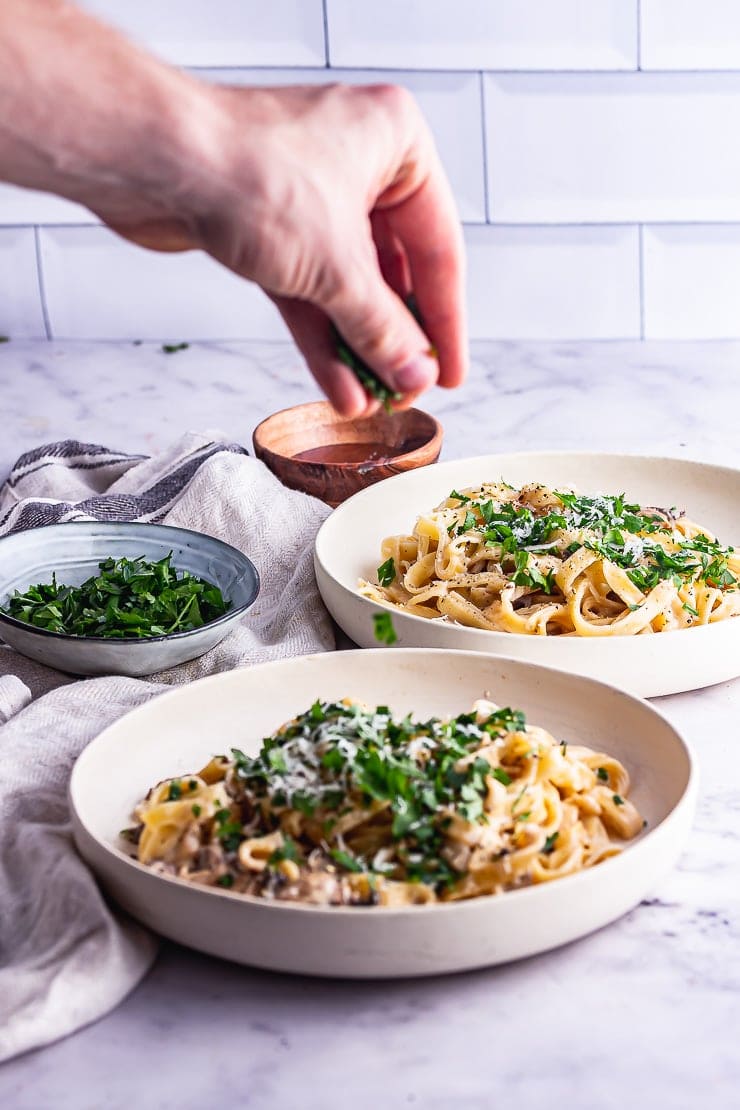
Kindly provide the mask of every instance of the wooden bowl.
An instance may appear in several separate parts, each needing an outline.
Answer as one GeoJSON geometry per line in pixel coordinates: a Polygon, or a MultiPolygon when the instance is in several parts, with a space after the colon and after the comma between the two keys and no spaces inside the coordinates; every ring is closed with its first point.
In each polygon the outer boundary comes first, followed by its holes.
{"type": "Polygon", "coordinates": [[[258,425],[253,434],[254,452],[285,485],[316,497],[335,507],[355,493],[387,477],[434,463],[439,457],[443,435],[442,427],[431,415],[414,408],[392,413],[381,410],[365,420],[349,420],[337,414],[328,402],[313,402],[292,407],[273,414],[258,425]]]}

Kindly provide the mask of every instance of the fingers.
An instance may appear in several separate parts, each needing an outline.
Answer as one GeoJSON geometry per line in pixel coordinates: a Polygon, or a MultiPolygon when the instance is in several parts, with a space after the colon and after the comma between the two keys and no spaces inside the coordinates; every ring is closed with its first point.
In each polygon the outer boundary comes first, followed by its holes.
{"type": "Polygon", "coordinates": [[[338,359],[332,340],[330,321],[322,312],[307,302],[281,297],[274,297],[273,299],[290,330],[316,381],[338,413],[349,418],[369,415],[377,408],[377,404],[369,399],[364,389],[351,370],[338,359]]]}
{"type": "Polygon", "coordinates": [[[464,251],[461,228],[449,186],[436,158],[428,176],[415,192],[406,198],[382,210],[386,226],[385,234],[393,236],[400,244],[407,258],[411,282],[425,330],[439,358],[439,384],[451,388],[461,384],[467,373],[467,332],[465,316],[464,251]]]}
{"type": "Polygon", "coordinates": [[[375,252],[369,242],[367,248],[348,265],[341,281],[335,283],[330,294],[321,305],[351,349],[393,390],[405,395],[415,395],[432,386],[438,378],[438,364],[425,334],[416,322],[401,298],[384,280],[375,252]]]}
{"type": "Polygon", "coordinates": [[[406,253],[400,241],[390,228],[384,211],[377,210],[371,214],[372,234],[382,275],[387,284],[406,302],[412,292],[411,275],[406,253]]]}

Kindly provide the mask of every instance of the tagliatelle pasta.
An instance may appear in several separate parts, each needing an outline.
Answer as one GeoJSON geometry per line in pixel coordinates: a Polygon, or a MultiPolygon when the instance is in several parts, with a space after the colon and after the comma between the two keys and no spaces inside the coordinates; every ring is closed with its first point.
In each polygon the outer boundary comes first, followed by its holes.
{"type": "Polygon", "coordinates": [[[330,905],[403,906],[496,894],[566,876],[595,865],[620,851],[620,843],[638,835],[644,822],[629,798],[628,770],[612,756],[556,738],[543,729],[527,724],[523,713],[482,700],[468,713],[446,720],[396,719],[385,706],[371,709],[347,700],[337,703],[319,702],[267,739],[254,759],[234,748],[231,758],[217,757],[197,773],[163,781],[135,808],[136,827],[126,831],[140,861],[166,875],[270,899],[330,905]]]}
{"type": "Polygon", "coordinates": [[[740,615],[740,555],[677,510],[629,504],[623,495],[584,496],[534,483],[517,489],[501,481],[453,492],[432,511],[420,515],[411,534],[390,536],[382,541],[377,583],[361,580],[358,587],[364,596],[414,615],[489,630],[534,635],[624,636],[687,628],[740,615]]]}

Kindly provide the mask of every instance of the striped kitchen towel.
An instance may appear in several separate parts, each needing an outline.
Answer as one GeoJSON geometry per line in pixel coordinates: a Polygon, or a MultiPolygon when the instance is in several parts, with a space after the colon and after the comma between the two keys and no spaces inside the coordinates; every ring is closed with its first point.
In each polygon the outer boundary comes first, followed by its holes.
{"type": "Polygon", "coordinates": [[[313,537],[329,510],[321,502],[284,488],[264,466],[239,446],[191,433],[151,459],[72,441],[45,445],[20,457],[0,491],[0,535],[53,523],[88,519],[153,521],[199,530],[231,543],[249,555],[260,573],[261,591],[257,602],[231,635],[204,657],[143,680],[113,676],[77,681],[26,659],[0,643],[0,1026],[0,1061],[52,1041],[102,1016],[126,996],[147,971],[156,953],[156,942],[144,929],[114,913],[101,895],[90,872],[76,854],[71,838],[66,792],[72,765],[87,743],[120,715],[173,685],[241,665],[332,649],[333,631],[317,591],[312,564],[313,537]]]}

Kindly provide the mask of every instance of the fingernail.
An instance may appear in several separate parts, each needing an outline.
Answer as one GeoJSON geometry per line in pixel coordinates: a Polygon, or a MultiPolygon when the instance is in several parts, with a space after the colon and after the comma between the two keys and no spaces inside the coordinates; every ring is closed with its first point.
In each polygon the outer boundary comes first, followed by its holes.
{"type": "Polygon", "coordinates": [[[424,356],[418,356],[399,369],[395,375],[395,387],[402,392],[410,392],[427,388],[433,384],[436,379],[438,371],[438,365],[434,360],[424,356]]]}

